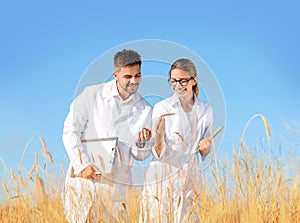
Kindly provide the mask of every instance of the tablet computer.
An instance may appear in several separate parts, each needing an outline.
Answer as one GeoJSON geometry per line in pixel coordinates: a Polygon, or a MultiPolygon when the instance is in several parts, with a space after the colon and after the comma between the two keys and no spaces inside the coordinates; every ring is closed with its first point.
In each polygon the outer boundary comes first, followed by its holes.
{"type": "Polygon", "coordinates": [[[109,137],[109,138],[87,139],[85,139],[81,140],[81,142],[88,155],[90,160],[93,164],[94,166],[97,170],[96,174],[102,174],[111,173],[112,171],[113,164],[115,163],[116,153],[116,148],[118,140],[118,137],[109,137]]]}

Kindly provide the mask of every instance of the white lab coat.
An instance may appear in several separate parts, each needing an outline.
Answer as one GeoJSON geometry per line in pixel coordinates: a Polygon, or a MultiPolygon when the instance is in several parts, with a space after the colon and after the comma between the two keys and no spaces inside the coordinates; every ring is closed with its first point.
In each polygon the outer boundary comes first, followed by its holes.
{"type": "Polygon", "coordinates": [[[66,215],[68,220],[74,222],[85,222],[86,217],[93,202],[95,202],[100,187],[117,198],[115,192],[119,192],[121,197],[124,199],[124,195],[125,185],[130,185],[131,181],[131,158],[138,160],[143,160],[151,154],[151,150],[148,144],[142,149],[135,146],[135,142],[138,132],[145,128],[151,128],[151,119],[152,107],[137,93],[131,96],[124,102],[119,96],[115,80],[105,83],[88,87],[71,103],[70,110],[64,123],[63,136],[63,141],[71,163],[66,179],[63,201],[66,215]],[[116,161],[113,167],[112,175],[113,187],[110,182],[103,180],[97,183],[79,177],[73,178],[91,163],[81,143],[81,139],[89,139],[102,138],[104,137],[118,137],[118,147],[120,156],[116,156],[116,161]],[[83,206],[80,202],[84,201],[83,206]]]}
{"type": "MultiPolygon", "coordinates": [[[[142,210],[140,216],[140,222],[157,222],[159,217],[162,222],[176,222],[189,221],[183,217],[192,204],[190,198],[192,194],[199,190],[201,178],[201,170],[200,165],[203,158],[199,153],[194,154],[200,140],[210,135],[213,117],[212,109],[210,105],[196,99],[190,116],[192,121],[190,122],[187,115],[182,108],[178,97],[175,93],[174,95],[156,104],[153,110],[153,125],[155,126],[156,119],[163,114],[174,113],[176,115],[165,116],[165,128],[166,126],[164,146],[160,157],[159,158],[153,148],[153,158],[148,169],[145,184],[143,191],[143,195],[142,210]]],[[[155,133],[152,127],[153,137],[155,133]]]]}

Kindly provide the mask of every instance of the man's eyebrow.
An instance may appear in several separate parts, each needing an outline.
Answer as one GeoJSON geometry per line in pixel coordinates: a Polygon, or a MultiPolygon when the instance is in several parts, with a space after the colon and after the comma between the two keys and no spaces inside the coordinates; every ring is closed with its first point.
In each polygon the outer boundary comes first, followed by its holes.
{"type": "Polygon", "coordinates": [[[129,77],[135,76],[141,74],[141,72],[139,72],[133,75],[131,74],[126,74],[123,76],[131,76],[129,77]]]}

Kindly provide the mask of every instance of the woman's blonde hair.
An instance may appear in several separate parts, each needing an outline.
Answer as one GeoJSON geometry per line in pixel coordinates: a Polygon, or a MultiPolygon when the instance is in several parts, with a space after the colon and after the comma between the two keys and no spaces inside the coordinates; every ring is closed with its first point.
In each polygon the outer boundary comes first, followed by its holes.
{"type": "MultiPolygon", "coordinates": [[[[171,78],[171,71],[176,68],[181,69],[189,73],[191,77],[197,78],[197,73],[196,68],[192,61],[188,59],[182,58],[177,60],[172,64],[172,65],[169,71],[169,75],[171,78]]],[[[199,94],[198,82],[196,82],[192,89],[194,93],[195,93],[197,97],[199,94]]]]}

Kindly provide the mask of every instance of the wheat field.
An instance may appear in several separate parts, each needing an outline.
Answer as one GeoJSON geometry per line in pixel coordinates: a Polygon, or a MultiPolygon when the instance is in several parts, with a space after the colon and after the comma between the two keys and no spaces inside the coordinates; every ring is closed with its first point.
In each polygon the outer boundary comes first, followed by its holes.
{"type": "MultiPolygon", "coordinates": [[[[203,173],[202,189],[201,193],[197,194],[192,198],[195,204],[192,211],[196,213],[201,222],[222,223],[249,222],[270,222],[274,223],[281,222],[287,223],[300,222],[300,196],[299,191],[300,165],[300,158],[291,156],[288,160],[275,159],[254,153],[241,138],[240,148],[232,149],[232,160],[226,160],[216,155],[211,155],[211,161],[209,166],[203,173]],[[282,165],[283,162],[290,165],[282,165]]],[[[5,166],[4,177],[0,177],[1,185],[0,223],[6,223],[16,222],[23,223],[66,222],[61,199],[61,191],[64,174],[54,177],[47,173],[48,165],[54,165],[54,161],[43,140],[40,136],[41,149],[49,164],[40,165],[37,153],[32,168],[25,174],[21,170],[17,173],[5,166]]],[[[116,216],[116,222],[139,222],[141,191],[135,187],[127,191],[130,195],[123,206],[122,215],[116,216]]],[[[97,207],[97,222],[111,222],[100,212],[106,207],[97,207]]],[[[264,121],[267,134],[270,138],[270,132],[265,116],[260,116],[264,121]]],[[[91,215],[88,222],[93,222],[91,215]]],[[[5,162],[2,160],[3,167],[5,162]]]]}

